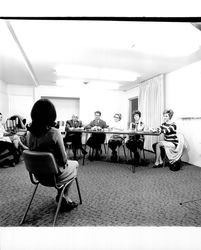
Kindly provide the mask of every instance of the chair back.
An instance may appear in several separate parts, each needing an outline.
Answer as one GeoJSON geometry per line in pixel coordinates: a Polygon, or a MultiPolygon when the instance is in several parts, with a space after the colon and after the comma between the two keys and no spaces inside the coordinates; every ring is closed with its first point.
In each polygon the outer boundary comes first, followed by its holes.
{"type": "Polygon", "coordinates": [[[48,152],[39,152],[27,150],[24,150],[23,153],[24,160],[26,168],[28,171],[30,175],[34,175],[35,177],[42,185],[47,186],[54,186],[56,185],[56,181],[55,176],[58,172],[58,170],[56,162],[54,157],[52,153],[48,152]]]}

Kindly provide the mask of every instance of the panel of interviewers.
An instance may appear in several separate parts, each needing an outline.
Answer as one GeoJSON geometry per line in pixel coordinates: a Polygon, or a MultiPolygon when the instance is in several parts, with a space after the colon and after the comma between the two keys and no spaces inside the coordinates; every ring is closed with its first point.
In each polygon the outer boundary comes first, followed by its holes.
{"type": "MultiPolygon", "coordinates": [[[[33,106],[31,112],[31,123],[26,125],[26,119],[18,115],[15,115],[7,119],[5,124],[3,124],[3,116],[0,112],[0,153],[7,149],[14,155],[14,163],[18,163],[20,155],[23,151],[28,149],[32,151],[49,152],[53,154],[58,166],[57,182],[61,184],[66,182],[77,175],[78,167],[77,156],[76,153],[79,148],[84,156],[88,153],[82,143],[82,132],[73,132],[74,129],[90,129],[91,133],[86,142],[87,146],[95,150],[95,159],[100,159],[101,149],[101,145],[106,141],[106,135],[104,129],[115,132],[108,138],[108,146],[111,151],[111,162],[117,162],[117,147],[119,147],[124,143],[129,150],[134,153],[134,164],[138,164],[140,156],[138,151],[143,149],[144,143],[144,136],[141,134],[134,134],[126,136],[120,132],[128,129],[123,126],[121,113],[115,113],[110,123],[107,123],[101,119],[101,111],[94,111],[94,119],[85,126],[80,120],[77,115],[73,115],[71,120],[66,121],[65,130],[65,136],[63,137],[60,131],[57,127],[56,118],[57,116],[55,107],[51,101],[47,99],[39,99],[33,106]],[[72,160],[67,159],[65,144],[71,142],[74,159],[72,160]]],[[[177,128],[176,124],[172,122],[173,110],[164,110],[163,115],[164,121],[157,129],[150,129],[150,131],[164,134],[164,139],[154,144],[153,148],[156,154],[155,162],[153,166],[155,169],[163,166],[162,147],[168,158],[175,157],[174,152],[178,145],[177,128]]],[[[133,122],[129,123],[129,130],[140,132],[144,131],[145,125],[141,118],[141,112],[136,110],[133,114],[133,122]]],[[[61,209],[65,211],[71,210],[78,205],[76,202],[72,201],[69,195],[70,184],[66,189],[62,201],[61,209]]],[[[56,200],[57,201],[60,194],[58,193],[56,200]]]]}

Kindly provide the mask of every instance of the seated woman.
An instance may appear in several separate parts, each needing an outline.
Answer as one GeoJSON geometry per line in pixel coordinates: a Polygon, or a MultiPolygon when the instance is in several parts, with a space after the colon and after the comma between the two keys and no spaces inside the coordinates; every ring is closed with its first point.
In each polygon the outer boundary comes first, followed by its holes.
{"type": "Polygon", "coordinates": [[[16,128],[20,131],[26,131],[26,119],[19,115],[15,115],[11,116],[8,120],[15,121],[16,128]]]}
{"type": "Polygon", "coordinates": [[[74,156],[74,159],[76,159],[76,153],[77,149],[81,149],[82,153],[82,154],[86,155],[87,153],[87,152],[82,146],[82,133],[76,132],[71,132],[72,129],[83,128],[82,121],[78,120],[78,116],[76,115],[72,115],[72,119],[67,121],[65,131],[66,131],[66,135],[64,139],[64,143],[68,142],[72,142],[72,148],[74,156]]]}
{"type": "MultiPolygon", "coordinates": [[[[144,141],[144,136],[142,135],[138,135],[136,134],[128,137],[130,138],[127,140],[126,145],[129,150],[134,153],[134,163],[139,164],[140,154],[139,156],[138,149],[142,150],[143,149],[144,141]]],[[[139,111],[134,111],[133,114],[134,122],[132,122],[131,121],[129,129],[135,131],[140,132],[144,130],[145,125],[141,120],[141,112],[139,111]]]]}
{"type": "MultiPolygon", "coordinates": [[[[78,162],[76,161],[67,161],[67,157],[62,137],[60,131],[54,127],[56,118],[56,111],[54,105],[47,99],[39,99],[34,105],[31,111],[31,116],[32,122],[27,133],[27,139],[28,145],[30,150],[35,151],[43,151],[50,152],[54,155],[58,168],[59,173],[56,180],[58,185],[63,184],[67,182],[73,178],[77,176],[78,162]]],[[[63,211],[68,211],[78,206],[78,204],[72,201],[69,196],[68,192],[69,194],[70,183],[66,188],[64,192],[64,197],[62,198],[61,209],[63,211]]],[[[56,201],[58,202],[60,193],[58,193],[56,197],[56,201]]]]}
{"type": "MultiPolygon", "coordinates": [[[[11,133],[6,131],[2,122],[3,120],[3,116],[1,112],[0,114],[0,141],[8,142],[7,143],[3,145],[5,146],[10,144],[6,144],[8,143],[12,143],[14,145],[15,149],[15,162],[17,163],[19,161],[20,151],[20,146],[23,149],[28,149],[28,147],[22,143],[21,139],[20,138],[17,134],[11,134],[11,133]]],[[[13,146],[9,146],[9,150],[10,148],[14,153],[13,146]]]]}
{"type": "Polygon", "coordinates": [[[159,133],[163,133],[164,137],[164,140],[162,141],[156,142],[158,143],[153,144],[153,148],[156,153],[156,159],[153,168],[159,168],[163,166],[163,158],[161,154],[164,151],[161,151],[161,147],[162,149],[163,147],[168,158],[169,159],[170,159],[173,153],[172,151],[175,150],[178,144],[177,129],[177,127],[175,123],[171,121],[172,117],[174,113],[171,109],[167,110],[164,110],[163,115],[164,123],[157,129],[150,129],[153,131],[158,131],[159,133]]]}
{"type": "Polygon", "coordinates": [[[26,145],[26,135],[27,131],[26,120],[25,118],[19,115],[15,115],[11,116],[8,120],[7,118],[7,121],[11,121],[15,124],[15,128],[16,132],[19,137],[21,141],[20,146],[22,149],[22,150],[27,148],[26,145]]]}
{"type": "MultiPolygon", "coordinates": [[[[5,159],[8,157],[6,156],[12,155],[13,157],[13,159],[8,161],[8,163],[8,165],[14,166],[19,162],[20,154],[18,150],[17,151],[13,143],[5,141],[2,141],[0,138],[0,158],[1,160],[5,158],[5,159]]],[[[6,162],[7,162],[7,161],[4,161],[6,162]]]]}
{"type": "MultiPolygon", "coordinates": [[[[88,139],[86,144],[90,147],[97,150],[96,151],[95,158],[98,159],[99,157],[98,151],[101,149],[101,144],[103,144],[105,140],[106,136],[105,133],[101,132],[103,133],[92,133],[89,139],[88,139]]],[[[86,129],[90,129],[95,131],[99,131],[103,130],[103,129],[108,127],[108,126],[104,120],[100,119],[101,115],[101,112],[99,111],[97,111],[93,114],[95,114],[95,119],[88,124],[85,128],[86,129]]]]}
{"type": "MultiPolygon", "coordinates": [[[[121,146],[124,139],[124,137],[120,134],[113,134],[110,138],[108,142],[108,146],[112,151],[111,161],[117,162],[117,153],[116,148],[119,146],[121,146]]],[[[111,131],[115,131],[120,132],[118,131],[123,131],[124,129],[123,125],[121,121],[122,115],[119,113],[115,113],[114,118],[113,124],[112,122],[109,127],[111,131]]]]}

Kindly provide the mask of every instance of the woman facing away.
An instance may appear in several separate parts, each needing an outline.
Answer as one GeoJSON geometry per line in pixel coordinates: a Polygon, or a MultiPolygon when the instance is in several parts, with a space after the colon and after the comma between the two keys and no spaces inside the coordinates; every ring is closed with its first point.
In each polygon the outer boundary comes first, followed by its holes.
{"type": "MultiPolygon", "coordinates": [[[[124,139],[124,137],[120,134],[113,134],[110,138],[108,142],[108,146],[112,151],[111,161],[114,162],[118,161],[117,160],[117,153],[116,148],[121,146],[124,139]]],[[[110,131],[112,131],[119,132],[124,130],[124,127],[121,121],[122,115],[119,113],[115,113],[114,116],[114,120],[109,126],[110,131]]]]}
{"type": "MultiPolygon", "coordinates": [[[[54,127],[55,122],[56,118],[56,110],[53,104],[47,99],[39,99],[34,105],[31,111],[31,117],[32,121],[27,134],[27,141],[30,151],[42,151],[51,152],[54,156],[58,167],[57,184],[63,184],[67,182],[73,178],[77,176],[78,162],[76,161],[67,161],[67,157],[64,146],[62,137],[59,130],[54,127]]],[[[62,211],[68,211],[78,206],[78,204],[74,202],[70,199],[69,195],[70,183],[64,191],[64,195],[62,199],[61,208],[62,211]]],[[[58,202],[60,193],[58,193],[56,197],[56,202],[58,202]]]]}
{"type": "Polygon", "coordinates": [[[173,116],[174,112],[170,109],[168,110],[164,110],[163,115],[164,123],[157,129],[150,129],[153,131],[158,131],[159,133],[163,133],[164,136],[164,140],[158,142],[153,144],[153,148],[156,153],[156,159],[153,168],[159,168],[163,166],[163,160],[161,156],[161,148],[164,148],[166,154],[168,159],[170,159],[172,155],[173,150],[175,150],[178,144],[177,129],[177,127],[175,123],[171,120],[173,116]]]}

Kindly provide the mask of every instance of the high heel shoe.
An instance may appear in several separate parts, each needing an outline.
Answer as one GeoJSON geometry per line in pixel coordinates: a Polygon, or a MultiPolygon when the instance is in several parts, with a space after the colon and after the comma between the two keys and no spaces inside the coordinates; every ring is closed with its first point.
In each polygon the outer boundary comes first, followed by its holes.
{"type": "MultiPolygon", "coordinates": [[[[65,212],[70,211],[78,206],[78,203],[77,203],[73,201],[67,201],[63,196],[62,198],[60,210],[61,212],[65,212]]],[[[57,195],[56,198],[56,202],[60,201],[59,200],[59,195],[57,195]]]]}
{"type": "Polygon", "coordinates": [[[163,167],[163,164],[157,164],[159,165],[154,165],[153,168],[159,168],[163,167]]]}

